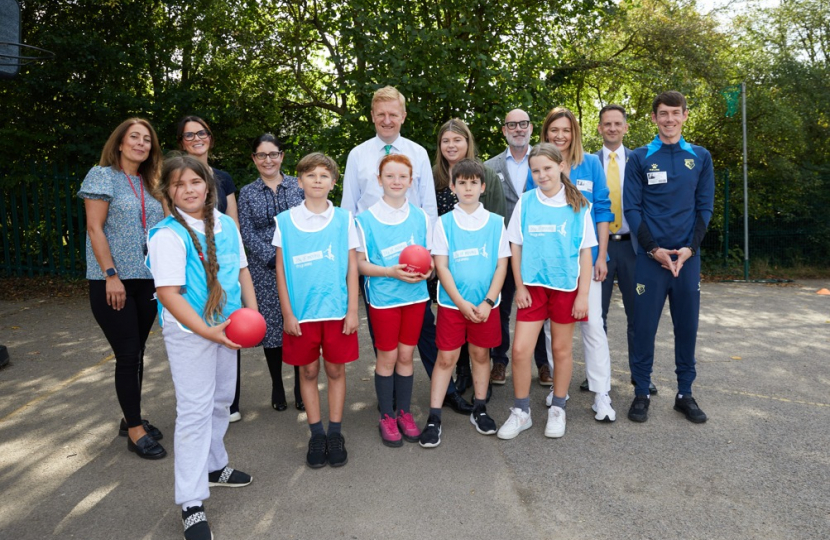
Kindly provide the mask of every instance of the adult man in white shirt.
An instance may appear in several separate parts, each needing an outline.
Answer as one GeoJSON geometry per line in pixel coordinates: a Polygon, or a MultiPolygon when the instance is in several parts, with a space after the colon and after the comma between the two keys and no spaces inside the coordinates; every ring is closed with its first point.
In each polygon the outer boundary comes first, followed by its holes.
{"type": "MultiPolygon", "coordinates": [[[[505,200],[505,224],[508,225],[515,206],[526,188],[530,174],[528,157],[531,147],[529,143],[534,128],[527,113],[520,109],[513,109],[506,115],[502,130],[508,145],[505,151],[485,162],[485,165],[493,169],[502,182],[505,200]]],[[[506,382],[506,367],[509,361],[507,354],[510,349],[510,339],[509,326],[515,288],[512,272],[508,272],[502,289],[502,301],[500,308],[502,344],[498,347],[491,350],[491,357],[493,361],[491,376],[491,383],[502,385],[506,382]]],[[[552,384],[552,374],[543,353],[535,355],[539,372],[539,383],[548,386],[552,384]]],[[[545,347],[543,338],[539,345],[545,347]]]]}
{"type": "MultiPolygon", "coordinates": [[[[623,213],[622,196],[625,179],[625,164],[630,150],[623,146],[622,141],[629,128],[625,109],[621,105],[610,104],[600,109],[598,131],[603,140],[603,147],[596,153],[603,165],[609,190],[612,205],[611,209],[616,217],[614,222],[609,223],[608,262],[608,274],[602,285],[602,312],[603,324],[607,332],[607,318],[615,277],[621,293],[627,320],[627,338],[629,358],[633,341],[633,312],[635,288],[634,274],[636,262],[636,251],[632,244],[630,229],[623,213]]],[[[579,388],[585,391],[589,390],[587,378],[579,388]]],[[[656,394],[657,390],[652,383],[650,390],[651,394],[656,394]]]]}
{"type": "MultiPolygon", "coordinates": [[[[356,216],[369,208],[382,198],[383,192],[378,182],[378,165],[382,157],[389,154],[402,154],[409,158],[413,167],[412,185],[407,191],[407,201],[425,211],[432,227],[438,218],[434,180],[428,154],[422,146],[399,135],[406,117],[405,98],[395,87],[387,86],[376,91],[372,100],[371,117],[376,129],[376,136],[362,143],[350,151],[343,178],[343,192],[341,206],[356,216]]],[[[425,311],[424,323],[418,346],[419,354],[427,373],[431,375],[438,353],[435,341],[435,320],[430,303],[425,311]]],[[[451,380],[445,403],[458,412],[469,415],[473,408],[457,391],[451,380]]],[[[371,323],[368,327],[374,343],[371,323]]]]}
{"type": "Polygon", "coordinates": [[[389,154],[403,154],[409,158],[413,166],[413,178],[412,185],[407,192],[407,200],[415,206],[423,209],[429,217],[432,224],[437,220],[437,207],[432,169],[427,152],[423,147],[401,136],[400,131],[406,117],[405,98],[397,89],[389,86],[376,90],[372,102],[371,117],[376,129],[376,136],[362,143],[350,151],[343,178],[343,191],[341,206],[351,212],[355,216],[367,209],[380,199],[383,193],[378,183],[378,163],[383,156],[389,154]]]}

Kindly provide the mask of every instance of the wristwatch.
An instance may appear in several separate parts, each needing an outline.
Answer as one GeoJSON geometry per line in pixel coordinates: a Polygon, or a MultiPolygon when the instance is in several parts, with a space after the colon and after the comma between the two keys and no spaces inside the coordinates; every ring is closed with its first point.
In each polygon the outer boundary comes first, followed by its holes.
{"type": "Polygon", "coordinates": [[[488,298],[485,298],[484,301],[485,302],[491,306],[491,307],[495,307],[495,302],[492,300],[488,298]]]}
{"type": "Polygon", "coordinates": [[[105,272],[107,277],[112,277],[118,274],[115,268],[112,267],[107,269],[106,270],[105,272]]]}
{"type": "Polygon", "coordinates": [[[692,257],[696,255],[696,250],[695,250],[691,245],[683,246],[691,251],[691,255],[692,257]]]}
{"type": "Polygon", "coordinates": [[[660,249],[661,248],[657,247],[647,252],[647,254],[650,259],[654,259],[656,251],[660,249]]]}

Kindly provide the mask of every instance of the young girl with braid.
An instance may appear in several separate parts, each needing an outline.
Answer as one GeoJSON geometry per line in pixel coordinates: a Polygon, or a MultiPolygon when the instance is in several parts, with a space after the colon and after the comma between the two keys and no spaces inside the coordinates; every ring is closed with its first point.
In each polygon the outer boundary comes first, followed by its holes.
{"type": "Polygon", "coordinates": [[[524,192],[515,207],[507,229],[512,252],[512,269],[516,285],[515,299],[517,311],[512,357],[515,402],[509,418],[498,431],[499,439],[511,439],[532,426],[529,404],[531,364],[536,342],[545,320],[551,319],[554,372],[552,405],[548,414],[545,436],[553,438],[563,437],[565,430],[565,404],[572,373],[572,340],[575,322],[587,320],[588,302],[592,263],[591,248],[597,244],[591,216],[591,205],[568,178],[562,155],[554,144],[543,142],[533,147],[528,158],[530,171],[537,188],[524,192]]]}
{"type": "Polygon", "coordinates": [[[234,396],[237,364],[235,351],[241,348],[224,334],[229,314],[243,306],[258,309],[240,234],[233,220],[215,210],[216,188],[213,177],[207,167],[191,156],[183,155],[166,159],[157,191],[172,213],[149,231],[148,264],[154,277],[159,305],[159,314],[176,394],[177,412],[174,447],[175,501],[181,505],[185,539],[191,540],[212,539],[202,502],[209,497],[209,487],[242,487],[253,481],[250,475],[230,468],[223,440],[229,424],[229,408],[234,396]]]}

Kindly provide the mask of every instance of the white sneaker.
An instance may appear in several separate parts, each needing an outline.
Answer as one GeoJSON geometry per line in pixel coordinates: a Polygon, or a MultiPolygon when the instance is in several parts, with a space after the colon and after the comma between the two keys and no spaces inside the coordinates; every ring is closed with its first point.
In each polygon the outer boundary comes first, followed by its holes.
{"type": "Polygon", "coordinates": [[[596,414],[595,419],[602,422],[614,422],[616,418],[616,414],[611,405],[611,401],[610,396],[606,393],[596,393],[595,400],[592,409],[596,414]]]}
{"type": "Polygon", "coordinates": [[[509,418],[499,429],[496,436],[500,439],[507,440],[515,438],[519,433],[532,427],[532,420],[529,410],[527,414],[518,408],[510,408],[511,413],[509,418]]]}
{"type": "Polygon", "coordinates": [[[551,438],[560,438],[565,434],[566,426],[566,411],[559,407],[554,406],[549,409],[547,422],[544,433],[545,436],[551,438]]]}
{"type": "MultiPolygon", "coordinates": [[[[554,395],[552,389],[551,391],[546,397],[546,407],[550,408],[552,405],[552,400],[554,395]]],[[[567,402],[570,398],[569,393],[567,394],[566,395],[566,400],[567,402]]]]}
{"type": "Polygon", "coordinates": [[[231,413],[229,417],[229,422],[232,423],[238,422],[242,420],[242,416],[240,412],[236,411],[238,412],[231,413]]]}

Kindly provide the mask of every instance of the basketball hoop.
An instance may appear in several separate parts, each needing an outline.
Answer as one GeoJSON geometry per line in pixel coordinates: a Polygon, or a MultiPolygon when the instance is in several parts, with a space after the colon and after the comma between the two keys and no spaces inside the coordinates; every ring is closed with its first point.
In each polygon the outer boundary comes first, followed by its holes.
{"type": "Polygon", "coordinates": [[[20,43],[21,39],[20,11],[18,2],[14,0],[0,0],[0,79],[10,79],[16,76],[21,66],[25,66],[33,63],[45,61],[55,57],[53,52],[37,47],[20,43]]]}

